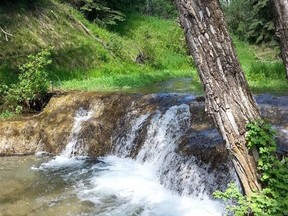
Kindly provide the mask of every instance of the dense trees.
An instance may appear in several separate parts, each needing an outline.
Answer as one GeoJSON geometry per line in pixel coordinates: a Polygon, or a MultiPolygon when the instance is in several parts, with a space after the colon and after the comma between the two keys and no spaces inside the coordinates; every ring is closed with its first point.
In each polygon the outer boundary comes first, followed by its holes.
{"type": "Polygon", "coordinates": [[[229,28],[230,31],[242,40],[245,40],[251,43],[255,43],[259,44],[264,43],[271,45],[271,46],[276,45],[274,37],[275,33],[273,21],[273,15],[271,12],[271,2],[268,0],[232,0],[227,3],[227,1],[222,1],[222,5],[229,28]]]}
{"type": "Polygon", "coordinates": [[[259,118],[259,114],[253,98],[248,88],[247,83],[235,53],[231,38],[228,33],[222,12],[220,8],[219,1],[204,0],[177,0],[177,4],[180,12],[180,20],[185,32],[186,39],[190,52],[194,59],[203,85],[205,90],[206,104],[207,111],[214,117],[214,121],[218,126],[226,143],[227,147],[231,154],[233,163],[237,173],[241,181],[246,194],[250,194],[254,191],[258,191],[261,187],[258,180],[256,165],[256,150],[252,151],[248,150],[245,139],[246,125],[248,121],[252,121],[259,118]]]}

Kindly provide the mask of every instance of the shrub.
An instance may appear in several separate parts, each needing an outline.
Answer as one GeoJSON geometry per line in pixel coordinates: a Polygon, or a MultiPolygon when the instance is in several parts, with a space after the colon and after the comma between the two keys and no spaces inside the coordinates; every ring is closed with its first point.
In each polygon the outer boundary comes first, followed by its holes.
{"type": "Polygon", "coordinates": [[[234,214],[240,216],[250,214],[250,213],[256,216],[266,216],[288,215],[288,161],[286,158],[278,159],[276,152],[276,143],[274,139],[275,131],[272,126],[266,123],[262,120],[254,122],[247,125],[247,135],[246,133],[247,144],[249,148],[256,147],[259,153],[259,158],[257,162],[258,166],[257,167],[258,171],[261,176],[261,180],[263,188],[260,192],[255,192],[249,197],[242,195],[234,183],[231,183],[225,192],[216,191],[214,194],[215,197],[228,201],[227,209],[234,214]]]}
{"type": "Polygon", "coordinates": [[[7,111],[18,113],[22,112],[23,110],[30,111],[36,101],[42,101],[48,92],[49,84],[47,77],[48,75],[46,68],[51,63],[49,50],[43,50],[37,54],[28,56],[28,59],[26,63],[19,67],[19,71],[21,72],[19,76],[19,81],[15,84],[10,85],[9,87],[6,85],[0,85],[1,98],[4,108],[7,111]]]}

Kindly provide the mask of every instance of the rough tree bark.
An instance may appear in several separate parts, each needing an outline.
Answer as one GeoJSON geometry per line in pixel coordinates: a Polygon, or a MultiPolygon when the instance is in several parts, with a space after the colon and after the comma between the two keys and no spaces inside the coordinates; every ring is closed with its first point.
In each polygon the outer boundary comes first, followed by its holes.
{"type": "Polygon", "coordinates": [[[227,148],[231,154],[233,163],[237,173],[240,179],[244,190],[247,195],[250,195],[252,191],[257,191],[261,189],[256,169],[256,163],[257,151],[248,150],[246,146],[245,135],[247,122],[260,118],[258,110],[254,100],[248,88],[247,82],[235,53],[231,38],[228,33],[221,8],[218,0],[176,0],[180,15],[180,21],[184,29],[187,43],[191,54],[195,61],[203,85],[205,90],[206,104],[206,111],[212,115],[226,143],[227,148]]]}
{"type": "Polygon", "coordinates": [[[274,12],[273,10],[274,17],[274,21],[276,29],[276,36],[279,40],[281,49],[281,55],[283,62],[285,66],[286,74],[286,79],[288,79],[288,0],[271,0],[272,4],[274,7],[274,12]]]}

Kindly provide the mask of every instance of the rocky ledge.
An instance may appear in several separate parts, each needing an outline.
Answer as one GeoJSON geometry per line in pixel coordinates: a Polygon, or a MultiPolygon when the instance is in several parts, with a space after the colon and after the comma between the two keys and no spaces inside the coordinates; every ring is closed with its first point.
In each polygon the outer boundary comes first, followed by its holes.
{"type": "MultiPolygon", "coordinates": [[[[54,154],[59,154],[65,147],[71,137],[71,132],[74,121],[75,113],[81,108],[94,110],[91,119],[83,124],[78,138],[84,147],[86,155],[95,157],[104,155],[112,151],[111,139],[116,131],[121,133],[121,128],[125,127],[123,119],[127,113],[131,113],[136,112],[142,114],[164,110],[171,105],[178,105],[184,103],[190,105],[191,119],[191,127],[187,130],[185,138],[179,140],[177,150],[181,154],[197,156],[203,163],[217,164],[226,163],[228,156],[224,144],[211,119],[206,114],[204,110],[204,102],[188,94],[149,94],[145,95],[137,94],[102,94],[90,92],[72,92],[55,95],[41,113],[31,116],[18,119],[1,121],[0,124],[0,155],[4,156],[33,154],[39,151],[45,151],[54,154]]],[[[259,105],[263,117],[268,118],[279,129],[281,133],[278,137],[281,152],[287,154],[288,150],[287,146],[288,140],[287,129],[288,131],[288,97],[258,96],[256,99],[259,105]]],[[[131,156],[132,157],[137,154],[137,148],[131,156]]],[[[138,140],[141,146],[141,134],[138,140]]]]}

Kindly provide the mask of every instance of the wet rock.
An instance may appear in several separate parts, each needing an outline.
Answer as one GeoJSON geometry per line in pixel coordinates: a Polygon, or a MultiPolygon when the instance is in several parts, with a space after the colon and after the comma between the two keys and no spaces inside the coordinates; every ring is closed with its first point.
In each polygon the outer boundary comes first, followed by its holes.
{"type": "Polygon", "coordinates": [[[288,96],[275,96],[268,94],[264,94],[260,95],[254,96],[259,106],[259,109],[262,117],[266,118],[274,127],[277,131],[276,140],[278,147],[278,153],[282,155],[288,156],[288,96]]]}
{"type": "Polygon", "coordinates": [[[6,121],[0,123],[0,156],[15,155],[22,155],[33,154],[37,149],[40,138],[40,134],[34,129],[38,127],[38,122],[33,119],[27,118],[21,121],[6,121]]]}
{"type": "MultiPolygon", "coordinates": [[[[180,141],[178,150],[183,154],[193,154],[199,158],[203,163],[214,162],[210,164],[223,163],[227,158],[224,145],[219,135],[215,136],[216,130],[212,119],[205,113],[203,98],[195,98],[194,96],[186,94],[149,94],[145,95],[137,94],[101,94],[93,92],[71,92],[55,95],[40,114],[28,117],[24,117],[17,120],[3,121],[0,122],[0,155],[32,154],[38,151],[44,151],[55,154],[59,154],[65,147],[71,138],[71,131],[73,126],[75,114],[81,107],[87,110],[94,110],[93,116],[88,122],[84,122],[78,137],[79,143],[85,151],[85,155],[94,156],[102,156],[112,151],[112,138],[117,134],[125,133],[132,119],[139,115],[160,112],[167,109],[173,105],[178,105],[185,103],[190,105],[191,119],[191,127],[187,133],[186,138],[180,141]]],[[[288,103],[287,97],[282,97],[262,96],[257,99],[263,117],[271,119],[271,122],[283,131],[282,135],[278,136],[279,143],[282,143],[280,148],[282,152],[288,152],[286,132],[288,128],[288,103]]],[[[146,137],[145,127],[142,127],[142,131],[138,131],[138,137],[135,141],[136,148],[133,149],[130,156],[134,158],[137,154],[146,137]]]]}

